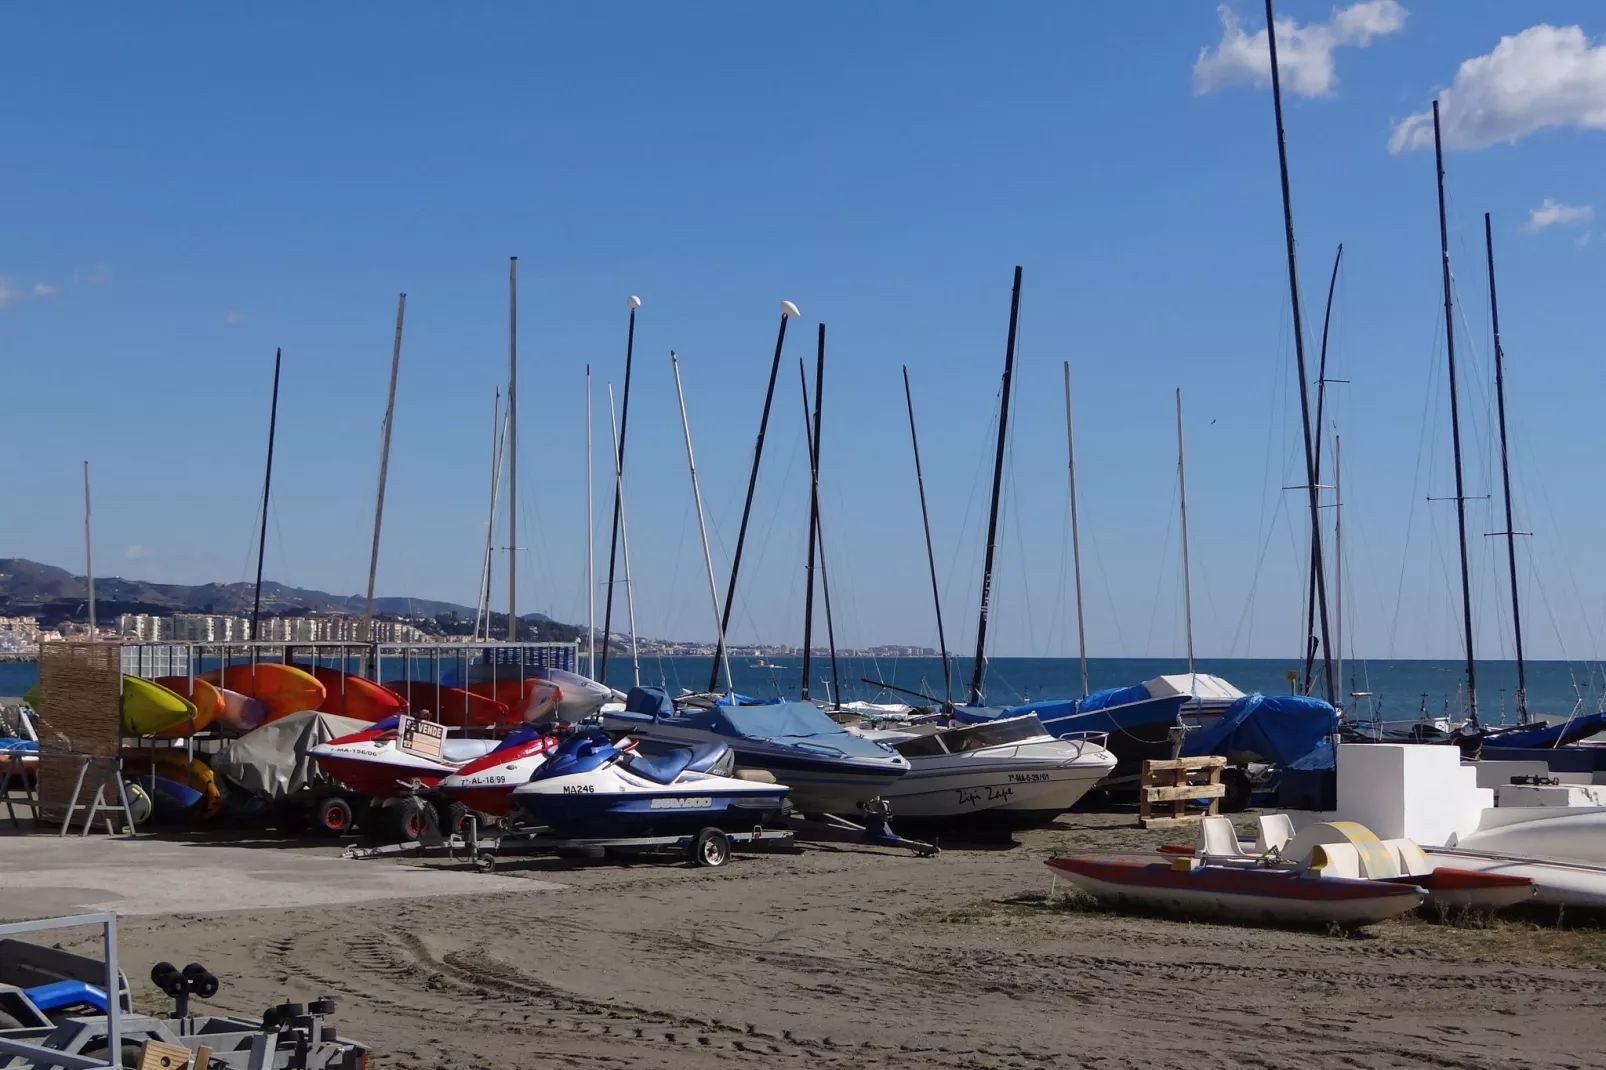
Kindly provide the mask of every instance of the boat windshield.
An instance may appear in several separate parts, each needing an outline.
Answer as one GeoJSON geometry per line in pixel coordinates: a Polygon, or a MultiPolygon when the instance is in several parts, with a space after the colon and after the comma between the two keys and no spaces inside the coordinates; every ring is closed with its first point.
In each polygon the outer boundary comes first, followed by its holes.
{"type": "Polygon", "coordinates": [[[941,733],[940,737],[949,752],[960,753],[1019,742],[1047,735],[1046,731],[1035,715],[1027,715],[954,729],[941,733]]]}
{"type": "Polygon", "coordinates": [[[917,736],[894,743],[894,749],[907,758],[938,756],[948,753],[942,742],[941,733],[917,736]]]}

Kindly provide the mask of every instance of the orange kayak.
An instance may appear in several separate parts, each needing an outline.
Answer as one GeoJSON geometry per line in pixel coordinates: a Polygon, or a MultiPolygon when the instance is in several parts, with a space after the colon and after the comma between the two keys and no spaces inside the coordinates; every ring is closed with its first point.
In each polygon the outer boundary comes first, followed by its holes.
{"type": "Polygon", "coordinates": [[[422,716],[426,714],[440,723],[453,726],[492,726],[517,724],[518,719],[506,704],[488,696],[426,681],[392,680],[385,685],[387,689],[405,697],[412,711],[422,716]]]}
{"type": "Polygon", "coordinates": [[[255,664],[238,664],[204,674],[206,680],[255,699],[267,709],[266,721],[270,722],[297,712],[318,709],[326,697],[325,686],[310,674],[294,666],[273,662],[262,662],[255,664]]]}
{"type": "Polygon", "coordinates": [[[177,738],[186,736],[209,727],[224,709],[223,697],[217,687],[201,677],[172,676],[160,678],[154,682],[190,700],[197,710],[193,721],[189,721],[157,734],[163,738],[177,738]]]}
{"type": "Polygon", "coordinates": [[[312,674],[325,690],[324,701],[316,707],[320,711],[349,717],[369,722],[379,721],[408,709],[407,699],[394,691],[371,680],[330,667],[297,665],[305,672],[312,674]]]}

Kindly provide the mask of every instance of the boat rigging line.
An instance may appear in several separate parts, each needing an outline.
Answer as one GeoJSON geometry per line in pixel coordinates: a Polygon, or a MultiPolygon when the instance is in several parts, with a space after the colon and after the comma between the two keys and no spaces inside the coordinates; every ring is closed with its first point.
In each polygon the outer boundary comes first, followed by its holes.
{"type": "Polygon", "coordinates": [[[1185,473],[1182,394],[1179,386],[1176,390],[1177,442],[1178,446],[1178,478],[1180,509],[1182,566],[1184,589],[1184,606],[1187,652],[1187,666],[1190,677],[1194,674],[1194,649],[1191,610],[1191,571],[1189,563],[1189,544],[1187,518],[1187,503],[1185,473]]]}
{"type": "Polygon", "coordinates": [[[908,369],[906,364],[902,369],[916,474],[929,567],[944,681],[944,704],[946,708],[952,708],[952,672],[950,654],[946,641],[941,608],[941,602],[924,485],[908,369]]]}
{"type": "MultiPolygon", "coordinates": [[[[838,674],[837,653],[834,637],[834,625],[825,546],[819,511],[817,503],[813,510],[813,528],[817,541],[831,671],[831,693],[827,698],[833,708],[840,708],[840,683],[838,674]]],[[[823,402],[823,328],[822,324],[820,360],[817,370],[813,430],[809,428],[809,395],[804,366],[800,359],[800,372],[806,445],[809,449],[812,478],[817,491],[820,454],[819,450],[821,409],[823,402]]]]}
{"type": "MultiPolygon", "coordinates": [[[[619,538],[622,552],[628,616],[633,679],[633,686],[640,686],[640,666],[638,652],[637,630],[628,544],[628,534],[622,492],[622,421],[615,421],[613,389],[611,382],[608,387],[610,424],[612,439],[616,488],[615,499],[619,538]]],[[[605,622],[603,669],[605,669],[608,641],[607,626],[605,622]]],[[[608,601],[611,605],[612,585],[610,581],[608,601]]],[[[599,676],[598,683],[604,682],[599,676]]]]}
{"type": "MultiPolygon", "coordinates": [[[[250,639],[255,640],[259,638],[259,627],[263,566],[270,494],[274,447],[276,436],[276,419],[280,377],[282,349],[276,348],[272,391],[270,405],[270,420],[258,555],[251,621],[250,639]]],[[[93,570],[87,570],[87,563],[89,541],[88,512],[89,507],[88,464],[86,460],[85,465],[86,538],[86,574],[89,581],[91,629],[93,634],[93,570]]]]}
{"type": "Polygon", "coordinates": [[[361,629],[365,641],[372,641],[372,608],[380,542],[384,501],[388,471],[388,463],[393,425],[395,398],[403,331],[406,293],[399,294],[386,408],[383,425],[382,443],[370,563],[361,629]]]}
{"type": "Polygon", "coordinates": [[[1007,442],[1008,414],[1016,348],[1022,269],[1018,264],[1014,270],[1005,362],[1001,388],[998,432],[979,608],[975,658],[968,699],[972,705],[981,705],[986,667],[985,646],[995,555],[997,525],[1007,442]]]}
{"type": "Polygon", "coordinates": [[[1294,227],[1278,62],[1273,0],[1266,0],[1265,7],[1287,256],[1293,331],[1299,384],[1311,541],[1311,556],[1315,573],[1326,701],[1333,703],[1337,700],[1328,632],[1328,614],[1325,572],[1322,560],[1318,470],[1312,432],[1294,227]]]}
{"type": "MultiPolygon", "coordinates": [[[[614,447],[615,488],[609,551],[609,563],[606,590],[601,655],[596,675],[597,681],[606,684],[606,671],[611,642],[611,621],[617,552],[623,520],[622,468],[629,407],[636,311],[641,305],[640,297],[632,295],[627,300],[629,312],[627,332],[627,344],[621,412],[617,424],[613,427],[614,447]]],[[[632,659],[634,663],[635,626],[632,618],[632,659]]],[[[610,383],[610,421],[613,420],[612,388],[610,383]]],[[[639,685],[639,665],[635,670],[639,685]]],[[[627,565],[627,597],[629,586],[627,565]]]]}
{"type": "Polygon", "coordinates": [[[671,350],[670,357],[686,447],[688,466],[707,573],[710,594],[719,642],[719,655],[715,666],[723,664],[728,694],[734,697],[734,686],[729,663],[729,656],[725,646],[723,626],[720,620],[720,602],[706,526],[702,506],[702,502],[678,361],[675,352],[671,350]]]}
{"type": "MultiPolygon", "coordinates": [[[[814,581],[818,524],[818,471],[811,439],[805,443],[809,453],[811,473],[810,504],[807,539],[806,579],[800,690],[800,698],[806,702],[810,697],[809,674],[810,670],[813,615],[814,581]]],[[[818,325],[817,351],[818,377],[823,373],[825,327],[823,323],[818,325]]],[[[818,398],[816,399],[814,421],[817,432],[819,420],[818,398]]],[[[806,388],[806,373],[800,357],[800,375],[806,388]]]]}
{"type": "MultiPolygon", "coordinates": [[[[1338,383],[1344,380],[1329,380],[1327,376],[1328,345],[1335,291],[1343,254],[1343,244],[1339,243],[1336,252],[1327,293],[1318,366],[1314,453],[1315,471],[1320,475],[1322,447],[1325,437],[1326,386],[1331,382],[1338,383]]],[[[1318,577],[1318,559],[1313,551],[1311,558],[1306,602],[1307,612],[1307,639],[1303,678],[1303,692],[1308,695],[1314,685],[1314,658],[1317,642],[1315,614],[1316,610],[1316,585],[1318,577]]],[[[1335,661],[1342,662],[1341,637],[1335,634],[1335,661]]],[[[1335,669],[1334,677],[1342,687],[1342,672],[1335,669]]],[[[1337,572],[1340,566],[1335,559],[1335,587],[1337,572]]]]}
{"type": "Polygon", "coordinates": [[[1077,623],[1079,647],[1082,696],[1086,697],[1089,693],[1088,663],[1084,621],[1082,576],[1079,541],[1078,510],[1071,390],[1070,363],[1066,360],[1063,364],[1068,455],[1068,487],[1077,623]]]}
{"type": "Polygon", "coordinates": [[[1525,676],[1525,665],[1519,599],[1515,538],[1519,534],[1514,527],[1506,421],[1503,368],[1504,364],[1499,325],[1491,215],[1485,212],[1484,217],[1492,327],[1505,520],[1505,532],[1495,533],[1506,538],[1515,643],[1517,685],[1515,698],[1519,723],[1526,725],[1529,721],[1525,676]]]}
{"type": "Polygon", "coordinates": [[[754,450],[754,454],[724,603],[718,628],[719,643],[710,675],[709,692],[715,691],[721,658],[725,654],[725,636],[729,629],[736,588],[767,429],[784,343],[788,318],[799,316],[799,311],[793,302],[783,300],[780,304],[781,316],[754,450]]]}

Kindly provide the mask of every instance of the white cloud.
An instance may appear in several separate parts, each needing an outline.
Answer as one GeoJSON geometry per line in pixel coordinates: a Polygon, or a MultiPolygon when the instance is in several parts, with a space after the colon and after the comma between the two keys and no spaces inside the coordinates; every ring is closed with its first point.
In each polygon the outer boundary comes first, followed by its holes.
{"type": "MultiPolygon", "coordinates": [[[[1403,27],[1408,13],[1396,0],[1365,0],[1335,11],[1328,22],[1299,26],[1290,19],[1277,19],[1279,73],[1284,84],[1294,93],[1309,97],[1330,95],[1336,80],[1333,53],[1340,46],[1367,47],[1375,38],[1395,33],[1403,27]]],[[[1217,7],[1223,34],[1216,47],[1201,49],[1193,70],[1194,93],[1203,94],[1238,84],[1271,85],[1270,51],[1265,28],[1253,34],[1245,33],[1230,6],[1217,7]]]]}
{"type": "Polygon", "coordinates": [[[22,299],[26,295],[15,279],[8,276],[0,276],[0,308],[6,308],[22,299]]]}
{"type": "Polygon", "coordinates": [[[1581,223],[1591,220],[1594,215],[1594,207],[1587,205],[1567,205],[1546,197],[1539,208],[1530,209],[1530,218],[1526,228],[1528,232],[1532,233],[1553,225],[1581,223]]]}
{"type": "Polygon", "coordinates": [[[151,557],[151,551],[142,545],[138,544],[134,544],[127,547],[125,553],[125,558],[129,560],[139,560],[151,557]]]}
{"type": "MultiPolygon", "coordinates": [[[[1447,148],[1476,149],[1516,140],[1551,125],[1597,129],[1606,128],[1606,45],[1591,45],[1579,26],[1557,27],[1542,23],[1502,39],[1490,53],[1463,61],[1451,86],[1439,94],[1443,143],[1447,148]]],[[[1433,147],[1432,113],[1430,109],[1407,117],[1395,126],[1388,149],[1393,153],[1433,147]]]]}
{"type": "Polygon", "coordinates": [[[42,282],[36,282],[32,288],[32,291],[35,296],[48,296],[56,294],[60,291],[60,285],[42,282]]]}
{"type": "Polygon", "coordinates": [[[244,311],[235,309],[227,312],[224,317],[224,323],[231,325],[237,325],[245,322],[247,317],[244,311]]]}
{"type": "Polygon", "coordinates": [[[1584,248],[1588,246],[1592,239],[1592,231],[1587,230],[1574,240],[1574,246],[1578,248],[1584,248]]]}

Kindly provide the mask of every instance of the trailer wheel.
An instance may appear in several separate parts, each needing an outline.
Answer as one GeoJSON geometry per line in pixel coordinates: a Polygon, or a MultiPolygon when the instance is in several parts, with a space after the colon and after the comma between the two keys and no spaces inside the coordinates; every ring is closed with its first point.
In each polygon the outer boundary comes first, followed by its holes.
{"type": "Polygon", "coordinates": [[[330,796],[320,802],[317,809],[317,830],[322,834],[330,836],[339,836],[350,832],[355,823],[355,815],[349,802],[340,796],[330,796]]]}
{"type": "Polygon", "coordinates": [[[731,848],[729,839],[720,829],[706,828],[697,833],[692,846],[691,853],[694,864],[701,867],[717,867],[723,865],[730,858],[731,848]]]}
{"type": "Polygon", "coordinates": [[[411,843],[419,841],[432,823],[439,824],[434,806],[427,801],[420,799],[404,799],[396,805],[388,808],[392,822],[392,830],[398,842],[411,843]]]}

